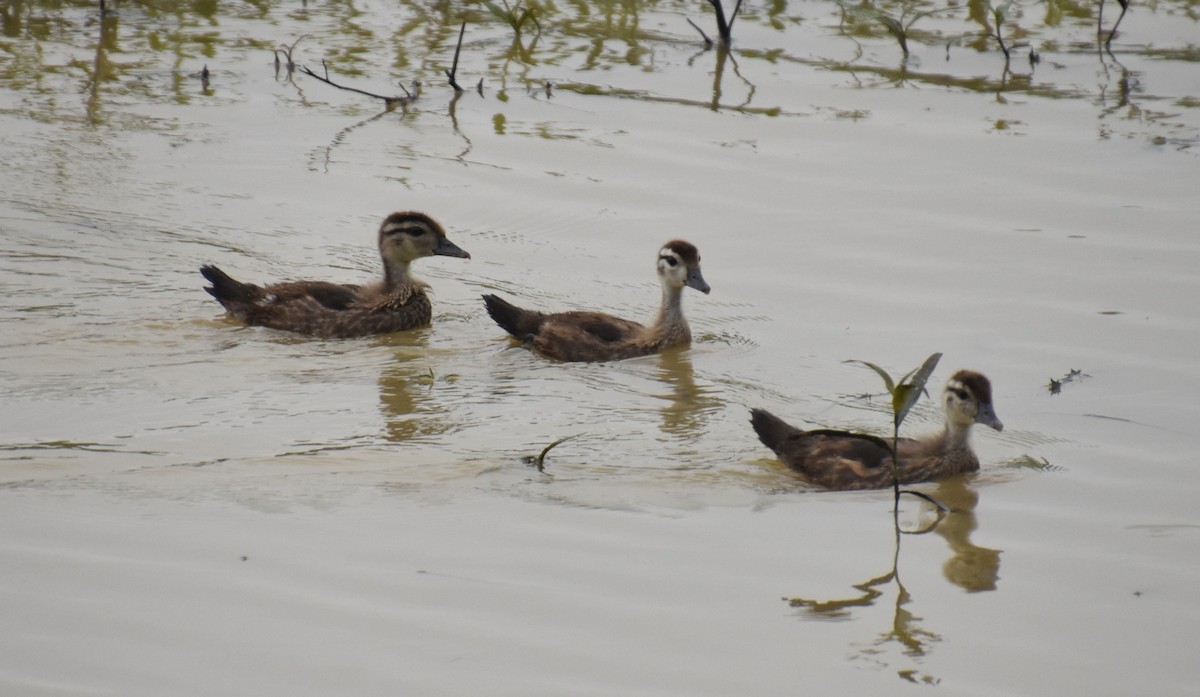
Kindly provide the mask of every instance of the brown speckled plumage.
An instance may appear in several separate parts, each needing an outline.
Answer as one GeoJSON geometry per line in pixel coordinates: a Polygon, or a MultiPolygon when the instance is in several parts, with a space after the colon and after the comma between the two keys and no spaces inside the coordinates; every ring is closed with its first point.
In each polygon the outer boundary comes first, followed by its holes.
{"type": "Polygon", "coordinates": [[[428,285],[409,276],[409,264],[416,259],[436,255],[470,258],[469,254],[449,241],[440,225],[427,215],[415,212],[396,212],[387,217],[380,226],[378,241],[384,268],[384,280],[363,286],[315,281],[293,281],[261,286],[237,281],[217,267],[209,265],[201,267],[201,273],[212,285],[204,289],[222,304],[231,315],[248,324],[289,331],[322,338],[349,338],[394,332],[427,325],[432,319],[432,306],[426,291],[428,285]]]}
{"type": "MultiPolygon", "coordinates": [[[[834,490],[878,489],[891,486],[893,481],[890,452],[890,441],[872,436],[832,430],[802,430],[788,424],[765,410],[753,409],[750,421],[763,444],[772,449],[783,462],[812,483],[834,490]]],[[[969,430],[974,423],[980,423],[998,430],[1003,428],[992,407],[990,381],[979,372],[960,370],[948,380],[942,399],[946,425],[942,432],[918,439],[901,439],[898,444],[900,484],[906,484],[931,480],[954,474],[973,471],[979,469],[979,461],[969,445],[969,430]]]]}
{"type": "Polygon", "coordinates": [[[682,311],[681,298],[683,287],[692,287],[706,294],[711,290],[701,275],[699,254],[695,246],[681,240],[673,240],[664,245],[658,256],[657,267],[663,290],[662,304],[657,319],[648,326],[599,312],[579,311],[544,313],[518,307],[494,295],[483,295],[489,315],[512,336],[526,344],[536,353],[553,360],[590,362],[618,360],[657,353],[671,346],[690,343],[691,333],[682,311]]]}

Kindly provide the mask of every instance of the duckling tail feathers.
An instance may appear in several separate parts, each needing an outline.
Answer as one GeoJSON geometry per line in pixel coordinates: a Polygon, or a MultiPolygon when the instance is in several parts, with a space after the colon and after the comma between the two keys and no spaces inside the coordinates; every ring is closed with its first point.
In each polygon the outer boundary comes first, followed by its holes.
{"type": "Polygon", "coordinates": [[[231,277],[216,266],[206,265],[200,268],[201,274],[213,285],[203,288],[207,292],[221,303],[228,310],[232,310],[232,306],[241,306],[255,303],[265,295],[265,291],[261,288],[252,284],[239,282],[231,277]]]}
{"type": "Polygon", "coordinates": [[[799,434],[803,432],[767,411],[762,409],[751,409],[751,424],[763,444],[774,451],[778,452],[786,440],[791,436],[799,434]]]}
{"type": "Polygon", "coordinates": [[[537,333],[544,319],[544,315],[539,312],[524,309],[511,304],[495,295],[488,294],[482,296],[489,314],[495,322],[512,336],[523,341],[528,340],[537,333]]]}

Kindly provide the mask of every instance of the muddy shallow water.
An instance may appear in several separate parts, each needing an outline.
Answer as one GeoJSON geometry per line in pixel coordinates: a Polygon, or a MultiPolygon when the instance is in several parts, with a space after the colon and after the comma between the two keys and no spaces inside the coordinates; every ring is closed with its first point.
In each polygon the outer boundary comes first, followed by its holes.
{"type": "MultiPolygon", "coordinates": [[[[1197,18],[1187,4],[1134,5],[1107,53],[1095,46],[1095,5],[1013,6],[1001,34],[1017,44],[1008,65],[980,22],[985,6],[956,6],[913,23],[908,62],[887,31],[824,2],[751,4],[735,24],[733,51],[706,50],[687,18],[715,36],[708,5],[665,3],[539,5],[540,30],[514,31],[479,5],[120,3],[104,18],[88,3],[10,3],[0,48],[0,430],[1,684],[5,693],[252,694],[783,694],[810,687],[865,695],[935,683],[958,694],[1180,694],[1192,689],[1200,548],[1196,467],[1200,332],[1197,18]],[[866,359],[902,374],[935,350],[944,353],[934,385],[961,366],[989,374],[1006,431],[975,434],[980,474],[922,487],[959,508],[929,534],[893,538],[890,493],[819,493],[791,476],[752,435],[747,409],[763,405],[796,423],[884,431],[889,420],[876,376],[843,360],[866,359]],[[473,259],[428,258],[415,265],[435,291],[431,328],[365,340],[321,341],[237,326],[201,289],[198,265],[214,262],[246,281],[310,277],[357,283],[377,272],[374,232],[383,215],[406,208],[432,213],[473,259]],[[685,295],[693,347],[611,365],[554,365],[511,345],[485,314],[478,295],[495,291],[531,307],[585,307],[649,319],[659,300],[652,255],[672,236],[698,244],[712,293],[685,295]],[[421,80],[420,97],[398,109],[275,66],[272,49],[296,42],[292,58],[339,83],[392,97],[421,80]],[[445,81],[463,15],[468,18],[455,95],[445,81]],[[564,436],[539,473],[526,459],[564,436]],[[1052,395],[1048,381],[1082,370],[1052,395]]],[[[906,433],[936,429],[940,417],[926,400],[908,418],[906,433]]],[[[908,528],[931,523],[934,512],[914,499],[899,514],[908,528]]]]}

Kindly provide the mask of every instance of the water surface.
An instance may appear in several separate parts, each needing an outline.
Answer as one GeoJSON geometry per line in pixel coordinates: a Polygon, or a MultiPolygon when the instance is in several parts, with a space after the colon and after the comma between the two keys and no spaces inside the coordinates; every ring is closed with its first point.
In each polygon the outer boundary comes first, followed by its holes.
{"type": "MultiPolygon", "coordinates": [[[[913,24],[908,61],[886,30],[827,3],[752,3],[735,23],[733,51],[705,48],[687,18],[715,36],[708,5],[669,2],[545,4],[520,36],[480,5],[404,3],[118,3],[106,17],[86,2],[8,4],[0,50],[0,498],[5,536],[0,681],[11,694],[106,693],[394,694],[781,694],[823,687],[861,695],[932,683],[960,694],[1180,694],[1192,689],[1200,521],[1196,515],[1198,285],[1196,16],[1185,2],[1132,7],[1108,51],[1097,45],[1095,4],[1013,5],[1001,33],[1016,44],[1008,63],[985,27],[986,5],[953,6],[913,24]],[[876,376],[843,360],[865,358],[901,374],[937,350],[944,354],[934,384],[962,366],[989,374],[1006,431],[975,434],[983,472],[923,488],[958,507],[929,534],[903,537],[896,555],[889,494],[816,492],[785,471],[748,429],[748,408],[766,406],[796,423],[884,432],[889,419],[876,376]],[[356,282],[376,274],[375,228],[386,213],[427,210],[473,258],[418,261],[436,296],[432,327],[372,340],[318,341],[237,326],[201,289],[198,265],[214,262],[246,281],[306,277],[356,282]],[[557,365],[512,346],[482,310],[484,291],[543,309],[588,307],[648,320],[659,298],[652,257],[673,236],[697,243],[713,294],[684,297],[696,340],[692,348],[612,365],[557,365]],[[419,79],[420,97],[396,107],[275,66],[274,48],[287,44],[296,63],[366,92],[401,97],[419,79]],[[455,93],[445,84],[462,18],[468,18],[455,93]],[[525,459],[565,435],[539,473],[525,459]],[[1054,395],[1048,383],[1081,370],[1054,395]]],[[[938,413],[924,401],[904,425],[912,434],[937,428],[938,413]]],[[[899,515],[908,529],[931,524],[934,513],[913,500],[899,515]]]]}

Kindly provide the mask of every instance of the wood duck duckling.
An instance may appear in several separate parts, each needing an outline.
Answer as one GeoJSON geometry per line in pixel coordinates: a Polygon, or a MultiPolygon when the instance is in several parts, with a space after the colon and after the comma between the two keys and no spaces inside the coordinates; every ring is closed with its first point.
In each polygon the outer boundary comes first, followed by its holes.
{"type": "Polygon", "coordinates": [[[701,273],[699,252],[695,246],[683,240],[672,240],[663,246],[657,256],[657,271],[662,287],[662,304],[656,320],[648,326],[599,312],[579,311],[544,313],[515,306],[494,295],[483,295],[489,315],[507,332],[529,346],[534,352],[547,358],[564,361],[602,361],[617,360],[657,353],[669,347],[691,343],[691,333],[682,310],[682,291],[687,286],[708,294],[710,290],[701,273]]]}
{"type": "Polygon", "coordinates": [[[438,255],[470,259],[469,254],[448,240],[442,227],[429,216],[418,212],[396,212],[388,216],[380,226],[377,239],[385,273],[381,281],[365,285],[340,284],[320,281],[292,281],[262,286],[237,281],[215,266],[203,265],[200,272],[213,285],[204,289],[220,302],[231,315],[247,324],[289,331],[321,338],[350,338],[401,331],[429,324],[432,316],[431,302],[426,292],[428,285],[410,275],[410,263],[419,258],[438,255]]]}
{"type": "MultiPolygon", "coordinates": [[[[793,427],[765,410],[753,409],[750,421],[763,444],[772,449],[783,462],[810,482],[834,490],[878,489],[891,486],[893,481],[889,440],[872,436],[832,430],[803,430],[793,427]]],[[[899,483],[904,484],[927,481],[979,469],[979,460],[969,446],[969,433],[973,424],[983,424],[1000,431],[1004,428],[993,408],[990,382],[983,374],[961,369],[949,378],[942,395],[945,426],[942,432],[917,439],[900,439],[898,443],[899,461],[899,483]]]]}

